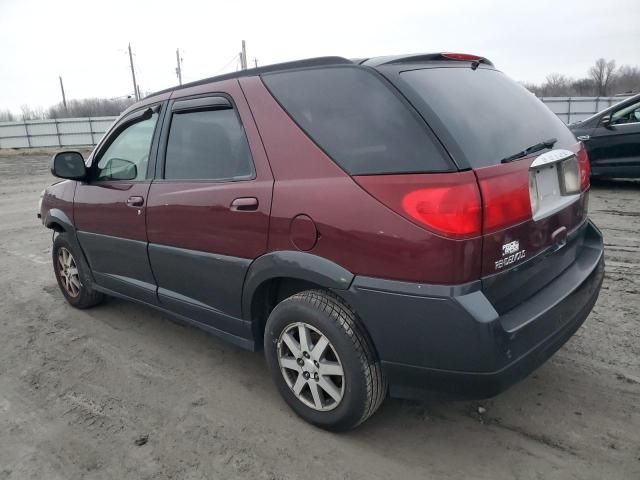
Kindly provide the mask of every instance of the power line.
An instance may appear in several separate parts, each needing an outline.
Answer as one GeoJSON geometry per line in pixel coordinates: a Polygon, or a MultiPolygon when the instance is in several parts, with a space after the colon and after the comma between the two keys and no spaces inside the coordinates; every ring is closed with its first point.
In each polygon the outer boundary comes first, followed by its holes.
{"type": "Polygon", "coordinates": [[[223,67],[213,74],[216,75],[224,70],[235,61],[238,59],[239,55],[240,54],[235,54],[223,67]]]}

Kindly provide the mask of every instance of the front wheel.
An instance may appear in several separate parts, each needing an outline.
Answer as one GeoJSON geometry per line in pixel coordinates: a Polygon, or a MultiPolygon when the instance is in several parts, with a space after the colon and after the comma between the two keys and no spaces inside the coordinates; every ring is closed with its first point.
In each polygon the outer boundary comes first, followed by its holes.
{"type": "Polygon", "coordinates": [[[55,274],[59,287],[67,301],[74,307],[82,309],[89,308],[102,302],[104,297],[102,293],[95,291],[91,286],[88,267],[80,253],[71,243],[66,233],[61,233],[56,236],[53,245],[52,254],[53,266],[55,274]]]}
{"type": "Polygon", "coordinates": [[[372,345],[354,312],[336,296],[328,292],[313,290],[296,294],[284,300],[274,308],[267,321],[264,343],[266,359],[273,378],[283,398],[296,413],[310,423],[329,430],[348,430],[363,422],[377,410],[386,395],[386,383],[372,345]]]}

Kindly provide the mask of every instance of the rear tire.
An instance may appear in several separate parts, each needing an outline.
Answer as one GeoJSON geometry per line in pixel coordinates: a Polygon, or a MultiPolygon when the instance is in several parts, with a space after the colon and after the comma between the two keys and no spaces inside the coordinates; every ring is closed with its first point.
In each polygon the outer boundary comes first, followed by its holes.
{"type": "Polygon", "coordinates": [[[69,240],[67,233],[60,233],[56,237],[53,243],[52,254],[53,266],[56,278],[60,289],[68,303],[77,308],[84,309],[92,307],[100,303],[104,300],[104,295],[92,288],[92,284],[89,267],[86,263],[82,254],[69,240]]]}
{"type": "Polygon", "coordinates": [[[318,290],[311,290],[295,294],[279,303],[271,313],[267,321],[264,339],[265,355],[270,372],[283,398],[296,413],[305,420],[319,427],[334,431],[344,431],[355,427],[363,422],[377,410],[386,396],[387,386],[380,364],[376,357],[372,344],[354,312],[340,299],[332,293],[318,290]]]}

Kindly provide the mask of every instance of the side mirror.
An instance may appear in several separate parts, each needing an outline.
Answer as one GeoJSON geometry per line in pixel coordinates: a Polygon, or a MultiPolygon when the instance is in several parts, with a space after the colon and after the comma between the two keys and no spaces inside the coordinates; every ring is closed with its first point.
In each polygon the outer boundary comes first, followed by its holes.
{"type": "Polygon", "coordinates": [[[101,170],[101,179],[120,180],[134,180],[137,176],[137,168],[136,164],[128,160],[119,158],[110,158],[101,170]]]}
{"type": "Polygon", "coordinates": [[[640,122],[640,109],[634,111],[634,117],[636,120],[636,121],[640,122]]]}
{"type": "Polygon", "coordinates": [[[51,159],[50,168],[52,174],[57,177],[67,179],[79,180],[85,178],[87,171],[82,154],[76,151],[67,151],[55,154],[51,159]]]}
{"type": "Polygon", "coordinates": [[[601,125],[608,129],[612,127],[611,119],[611,115],[606,115],[602,117],[600,121],[601,125]]]}

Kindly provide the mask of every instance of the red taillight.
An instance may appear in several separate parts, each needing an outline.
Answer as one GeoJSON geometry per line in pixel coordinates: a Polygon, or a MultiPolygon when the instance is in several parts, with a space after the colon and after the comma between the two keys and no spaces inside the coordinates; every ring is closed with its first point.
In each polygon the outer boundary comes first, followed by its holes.
{"type": "Polygon", "coordinates": [[[469,184],[427,188],[411,191],[402,198],[402,208],[412,218],[443,234],[456,237],[468,237],[477,236],[480,232],[480,216],[481,206],[477,186],[469,184]]]}
{"type": "Polygon", "coordinates": [[[481,57],[476,55],[461,53],[451,53],[447,52],[445,53],[441,53],[440,55],[445,58],[452,60],[469,61],[473,61],[480,60],[484,57],[481,57]]]}
{"type": "Polygon", "coordinates": [[[459,239],[475,237],[481,235],[481,201],[476,180],[472,171],[438,174],[395,175],[358,176],[353,178],[366,190],[390,208],[416,223],[438,234],[459,239]]]}
{"type": "Polygon", "coordinates": [[[499,230],[505,227],[520,223],[532,217],[529,189],[528,164],[513,163],[511,166],[499,165],[476,170],[481,191],[483,207],[483,223],[482,230],[484,234],[499,230]]]}
{"type": "Polygon", "coordinates": [[[576,153],[576,157],[578,162],[580,174],[580,187],[581,191],[585,191],[589,187],[590,183],[590,164],[587,152],[582,143],[578,143],[579,147],[576,153]]]}

